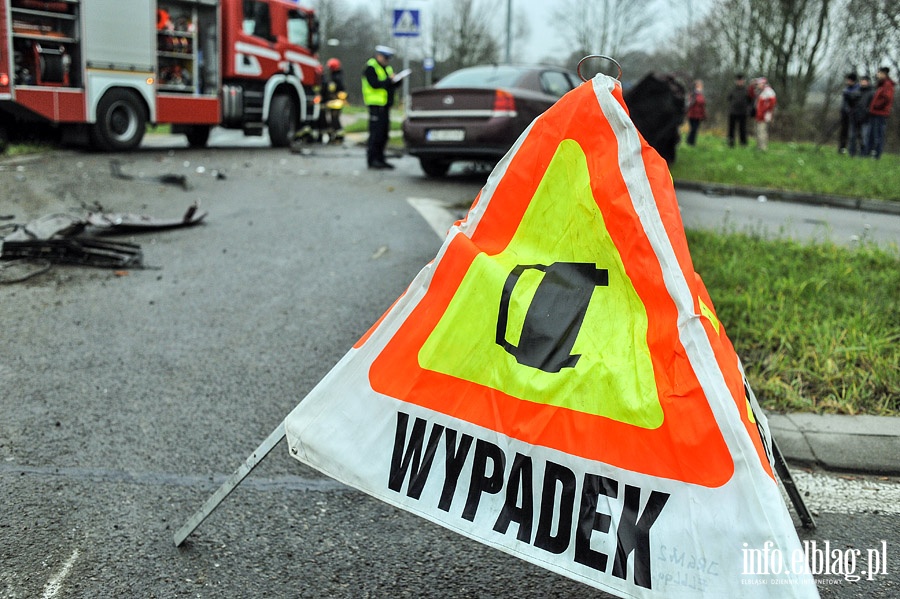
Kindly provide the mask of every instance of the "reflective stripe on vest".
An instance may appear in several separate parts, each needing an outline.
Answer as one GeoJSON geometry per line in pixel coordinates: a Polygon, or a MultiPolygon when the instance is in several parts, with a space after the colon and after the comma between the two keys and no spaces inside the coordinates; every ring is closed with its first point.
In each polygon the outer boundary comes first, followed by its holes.
{"type": "MultiPolygon", "coordinates": [[[[381,106],[387,105],[388,97],[388,92],[386,88],[375,88],[370,85],[366,77],[362,76],[362,86],[363,100],[366,105],[381,106]]],[[[373,67],[379,81],[384,81],[394,74],[391,66],[384,67],[374,58],[367,60],[367,65],[373,67]]]]}

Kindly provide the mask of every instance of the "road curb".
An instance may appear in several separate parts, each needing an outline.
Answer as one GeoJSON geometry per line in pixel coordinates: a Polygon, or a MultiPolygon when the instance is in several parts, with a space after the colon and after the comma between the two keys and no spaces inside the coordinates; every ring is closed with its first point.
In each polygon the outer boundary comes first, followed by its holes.
{"type": "Polygon", "coordinates": [[[854,416],[799,413],[777,414],[767,414],[770,430],[785,458],[792,462],[807,465],[814,465],[829,470],[869,473],[895,476],[900,474],[900,418],[865,415],[854,416]]]}
{"type": "Polygon", "coordinates": [[[773,200],[824,206],[830,206],[872,212],[900,215],[900,202],[895,202],[875,199],[855,198],[840,196],[812,194],[765,188],[680,180],[674,180],[675,188],[696,191],[712,195],[730,195],[752,197],[764,196],[769,200],[773,200]]]}

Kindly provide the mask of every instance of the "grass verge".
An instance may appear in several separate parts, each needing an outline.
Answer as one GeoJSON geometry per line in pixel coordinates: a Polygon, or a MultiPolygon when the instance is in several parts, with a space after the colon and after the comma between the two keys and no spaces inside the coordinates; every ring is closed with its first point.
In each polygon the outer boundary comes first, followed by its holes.
{"type": "Polygon", "coordinates": [[[52,150],[53,146],[46,144],[34,142],[25,142],[6,145],[5,151],[0,151],[0,157],[9,158],[33,154],[43,153],[52,150]]]}
{"type": "Polygon", "coordinates": [[[838,153],[834,145],[824,146],[800,142],[770,142],[768,152],[758,152],[752,139],[747,147],[728,148],[724,134],[711,133],[700,135],[695,146],[679,144],[676,163],[671,167],[673,178],[682,180],[768,188],[781,190],[861,198],[900,201],[900,155],[884,154],[879,161],[869,158],[853,158],[838,153]]]}
{"type": "Polygon", "coordinates": [[[831,244],[804,245],[788,240],[767,240],[751,234],[726,234],[702,231],[687,231],[694,267],[703,279],[715,303],[716,310],[745,366],[751,386],[765,408],[774,410],[849,414],[900,415],[900,261],[896,252],[865,245],[851,250],[831,244]]]}

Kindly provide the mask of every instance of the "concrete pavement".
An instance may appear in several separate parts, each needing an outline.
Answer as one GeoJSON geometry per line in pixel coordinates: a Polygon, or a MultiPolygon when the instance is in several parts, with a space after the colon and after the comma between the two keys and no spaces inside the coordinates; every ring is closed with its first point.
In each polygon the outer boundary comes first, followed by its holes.
{"type": "Polygon", "coordinates": [[[767,414],[771,433],[786,460],[793,464],[815,466],[830,470],[890,475],[900,475],[900,418],[863,415],[855,416],[801,413],[767,414]]]}

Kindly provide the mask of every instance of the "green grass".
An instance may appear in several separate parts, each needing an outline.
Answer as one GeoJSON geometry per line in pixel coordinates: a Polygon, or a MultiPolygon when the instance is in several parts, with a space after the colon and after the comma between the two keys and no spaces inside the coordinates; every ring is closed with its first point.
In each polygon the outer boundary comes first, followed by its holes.
{"type": "Polygon", "coordinates": [[[745,366],[750,383],[764,407],[775,410],[851,414],[900,415],[900,260],[897,252],[866,245],[850,250],[829,243],[806,245],[788,240],[767,240],[755,235],[691,231],[687,232],[692,258],[714,301],[717,313],[745,366]]]}
{"type": "MultiPolygon", "coordinates": [[[[692,257],[711,294],[720,317],[744,363],[750,383],[763,405],[772,410],[826,413],[900,415],[900,262],[897,251],[865,245],[850,250],[830,243],[804,244],[782,239],[770,240],[754,234],[688,231],[692,257]]],[[[839,155],[833,144],[819,147],[812,143],[771,142],[767,152],[758,152],[752,139],[747,147],[728,148],[724,134],[714,131],[700,136],[696,146],[680,145],[672,173],[675,179],[900,202],[900,156],[885,154],[879,161],[839,155]]]]}
{"type": "MultiPolygon", "coordinates": [[[[345,125],[344,128],[345,133],[364,133],[368,131],[368,117],[364,114],[359,116],[357,112],[357,116],[351,120],[350,118],[344,118],[345,125]]],[[[397,115],[392,113],[391,124],[390,131],[400,131],[402,126],[402,119],[397,115]]]]}
{"type": "Polygon", "coordinates": [[[30,142],[9,144],[4,151],[0,151],[0,156],[12,157],[43,153],[51,150],[52,146],[46,144],[30,142]]]}
{"type": "Polygon", "coordinates": [[[675,180],[707,182],[849,197],[900,201],[900,155],[884,154],[880,160],[856,158],[838,154],[834,143],[818,147],[812,143],[790,142],[770,142],[768,152],[759,152],[753,139],[744,147],[728,148],[724,134],[707,133],[699,136],[696,146],[692,147],[683,143],[678,146],[676,163],[670,169],[675,180]]]}
{"type": "Polygon", "coordinates": [[[146,128],[146,134],[151,135],[167,135],[171,134],[171,124],[160,124],[158,125],[148,124],[146,128]]]}

